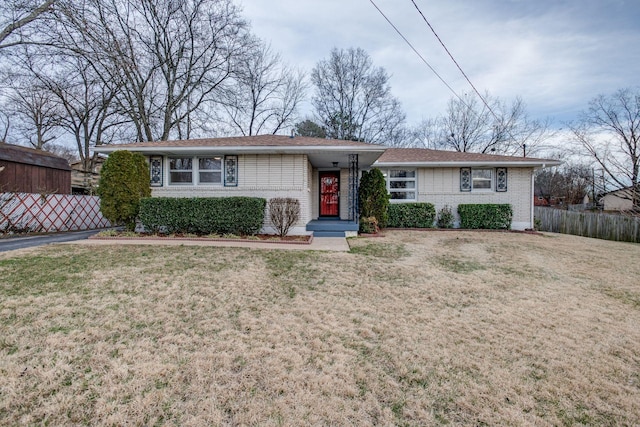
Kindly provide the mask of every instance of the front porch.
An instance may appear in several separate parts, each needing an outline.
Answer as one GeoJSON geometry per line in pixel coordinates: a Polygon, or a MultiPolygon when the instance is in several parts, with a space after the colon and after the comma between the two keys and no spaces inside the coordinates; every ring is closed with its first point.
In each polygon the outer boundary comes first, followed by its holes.
{"type": "Polygon", "coordinates": [[[314,237],[350,237],[357,236],[359,225],[357,222],[353,221],[334,219],[317,219],[309,222],[306,226],[306,230],[313,232],[314,237]]]}

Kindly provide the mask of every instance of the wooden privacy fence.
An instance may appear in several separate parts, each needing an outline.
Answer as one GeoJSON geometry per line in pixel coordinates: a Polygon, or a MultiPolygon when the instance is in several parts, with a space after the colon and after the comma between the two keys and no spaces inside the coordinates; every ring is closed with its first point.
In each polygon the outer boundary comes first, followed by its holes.
{"type": "Polygon", "coordinates": [[[586,212],[576,212],[544,207],[535,207],[535,218],[540,221],[539,227],[541,231],[547,231],[617,241],[640,243],[640,218],[631,216],[586,212]]]}
{"type": "Polygon", "coordinates": [[[109,221],[103,217],[100,211],[100,199],[96,196],[22,193],[0,193],[0,233],[42,232],[75,231],[110,227],[109,221]]]}

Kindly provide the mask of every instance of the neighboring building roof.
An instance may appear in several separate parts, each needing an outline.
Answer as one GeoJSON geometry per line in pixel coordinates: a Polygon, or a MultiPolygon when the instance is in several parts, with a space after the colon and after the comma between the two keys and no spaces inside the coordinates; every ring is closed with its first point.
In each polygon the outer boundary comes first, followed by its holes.
{"type": "MultiPolygon", "coordinates": [[[[628,194],[634,189],[634,186],[629,186],[627,187],[621,188],[609,191],[601,194],[601,197],[604,197],[608,195],[612,195],[618,197],[616,193],[623,193],[623,197],[628,194]]],[[[635,187],[637,187],[637,191],[640,191],[640,184],[639,184],[635,187]]]]}
{"type": "Polygon", "coordinates": [[[25,164],[61,170],[70,170],[70,167],[66,159],[60,157],[46,151],[5,143],[0,143],[0,160],[9,162],[25,164]]]}
{"type": "Polygon", "coordinates": [[[449,167],[458,166],[509,166],[534,167],[560,165],[561,161],[549,159],[542,159],[527,157],[521,157],[475,153],[427,149],[421,148],[388,148],[383,155],[379,157],[375,164],[377,166],[428,166],[432,167],[437,166],[449,167]]]}
{"type": "MultiPolygon", "coordinates": [[[[84,162],[81,160],[77,160],[69,163],[72,170],[84,172],[84,162]]],[[[94,172],[99,172],[99,170],[102,166],[106,160],[107,157],[103,156],[99,156],[95,159],[94,164],[94,172]]]]}

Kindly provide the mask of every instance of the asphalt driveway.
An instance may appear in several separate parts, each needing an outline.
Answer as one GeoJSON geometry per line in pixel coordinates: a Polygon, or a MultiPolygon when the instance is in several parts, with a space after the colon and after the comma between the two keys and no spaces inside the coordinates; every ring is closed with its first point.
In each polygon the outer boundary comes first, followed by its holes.
{"type": "Polygon", "coordinates": [[[67,242],[86,239],[90,236],[97,233],[102,230],[85,230],[87,231],[63,232],[51,234],[35,235],[8,237],[0,239],[0,252],[2,252],[39,246],[55,243],[67,242]]]}

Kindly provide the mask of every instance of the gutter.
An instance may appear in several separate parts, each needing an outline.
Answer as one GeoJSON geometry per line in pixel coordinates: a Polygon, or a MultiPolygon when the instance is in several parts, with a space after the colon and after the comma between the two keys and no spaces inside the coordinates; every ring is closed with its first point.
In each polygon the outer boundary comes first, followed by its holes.
{"type": "Polygon", "coordinates": [[[467,167],[471,166],[480,167],[484,166],[507,167],[537,167],[556,166],[562,164],[562,161],[548,160],[527,160],[525,161],[458,161],[424,162],[376,162],[372,165],[375,167],[436,167],[467,167]]]}

